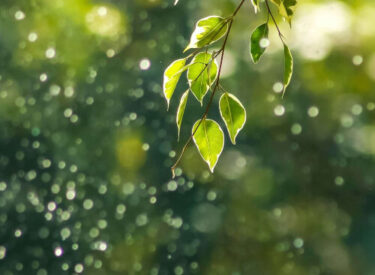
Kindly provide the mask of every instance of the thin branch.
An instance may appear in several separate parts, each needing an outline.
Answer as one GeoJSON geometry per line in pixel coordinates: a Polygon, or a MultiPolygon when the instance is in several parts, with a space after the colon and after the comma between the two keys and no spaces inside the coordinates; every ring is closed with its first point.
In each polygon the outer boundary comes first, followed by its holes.
{"type": "MultiPolygon", "coordinates": [[[[277,23],[273,14],[269,5],[269,4],[268,0],[265,1],[269,16],[270,15],[272,19],[272,20],[274,23],[278,32],[278,34],[283,44],[285,44],[284,39],[284,37],[277,23]]],[[[268,23],[268,20],[267,21],[268,23]]]]}
{"type": "Polygon", "coordinates": [[[174,179],[175,175],[175,170],[178,165],[180,162],[186,150],[193,138],[193,137],[202,123],[204,119],[206,119],[208,113],[212,103],[217,90],[220,84],[220,80],[222,69],[224,57],[225,49],[227,44],[228,38],[232,28],[234,18],[237,14],[241,8],[245,1],[246,0],[241,0],[241,2],[233,13],[229,20],[229,24],[227,32],[225,36],[224,41],[221,48],[218,52],[216,56],[212,58],[214,58],[220,54],[221,54],[220,62],[219,65],[218,76],[213,88],[211,96],[204,112],[197,126],[194,130],[185,144],[177,160],[173,166],[171,168],[172,176],[174,179]]]}

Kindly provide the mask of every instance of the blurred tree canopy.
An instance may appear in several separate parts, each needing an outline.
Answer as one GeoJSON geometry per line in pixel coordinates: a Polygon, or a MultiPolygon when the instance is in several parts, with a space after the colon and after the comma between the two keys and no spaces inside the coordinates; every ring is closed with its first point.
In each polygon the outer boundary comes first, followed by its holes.
{"type": "MultiPolygon", "coordinates": [[[[334,0],[300,1],[290,31],[288,23],[277,18],[295,57],[294,77],[285,96],[281,98],[283,73],[282,46],[274,29],[269,35],[271,45],[257,65],[252,64],[248,46],[252,31],[265,20],[266,13],[255,14],[249,0],[235,20],[224,61],[222,84],[238,95],[247,111],[247,120],[235,147],[228,142],[215,171],[212,175],[194,147],[190,145],[172,181],[170,177],[170,168],[181,145],[176,138],[175,112],[179,102],[172,102],[168,114],[162,90],[163,70],[186,48],[196,20],[214,14],[226,17],[238,4],[238,0],[181,0],[175,8],[172,0],[16,0],[1,0],[0,5],[0,274],[51,275],[67,274],[110,275],[135,274],[274,275],[327,274],[340,275],[375,274],[375,92],[375,4],[372,0],[342,1],[334,0]]],[[[186,107],[181,137],[188,137],[201,109],[198,101],[186,107]]],[[[218,112],[210,112],[211,117],[220,121],[218,112]]],[[[185,89],[179,86],[175,93],[181,96],[185,89]]],[[[216,109],[219,103],[217,98],[213,103],[216,109]]]]}

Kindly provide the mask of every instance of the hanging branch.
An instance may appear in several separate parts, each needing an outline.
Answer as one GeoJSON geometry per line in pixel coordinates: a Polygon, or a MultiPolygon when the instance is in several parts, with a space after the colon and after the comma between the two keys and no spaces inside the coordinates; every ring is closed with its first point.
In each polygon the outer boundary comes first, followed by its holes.
{"type": "MultiPolygon", "coordinates": [[[[202,105],[206,93],[211,89],[211,94],[201,118],[195,122],[191,134],[182,149],[175,163],[171,168],[173,179],[175,175],[175,171],[190,143],[194,141],[202,157],[209,166],[212,173],[224,146],[224,134],[218,123],[207,118],[216,93],[219,88],[224,92],[219,101],[219,108],[220,114],[226,126],[231,142],[235,145],[237,135],[243,127],[246,121],[246,111],[238,98],[224,89],[220,83],[225,52],[235,17],[243,6],[246,0],[241,0],[231,16],[225,18],[217,16],[209,16],[198,21],[189,44],[184,51],[185,52],[191,49],[196,49],[185,58],[174,61],[165,71],[164,76],[163,92],[168,105],[182,73],[186,71],[189,84],[189,88],[182,96],[177,111],[176,120],[179,136],[183,117],[189,95],[191,92],[202,105]],[[212,53],[208,52],[209,45],[223,38],[223,42],[219,50],[212,53]],[[220,55],[219,64],[215,61],[220,55]],[[188,65],[185,64],[192,59],[188,65]]],[[[267,21],[255,29],[251,36],[251,46],[250,53],[254,63],[258,62],[268,46],[269,18],[273,21],[279,36],[284,46],[285,66],[283,96],[291,78],[293,69],[293,60],[290,51],[285,42],[284,37],[271,10],[268,0],[266,0],[267,14],[267,21]]],[[[279,6],[280,15],[289,21],[295,4],[292,0],[287,6],[284,2],[278,3],[270,0],[279,6]]],[[[252,0],[256,13],[259,9],[259,1],[252,0]]]]}

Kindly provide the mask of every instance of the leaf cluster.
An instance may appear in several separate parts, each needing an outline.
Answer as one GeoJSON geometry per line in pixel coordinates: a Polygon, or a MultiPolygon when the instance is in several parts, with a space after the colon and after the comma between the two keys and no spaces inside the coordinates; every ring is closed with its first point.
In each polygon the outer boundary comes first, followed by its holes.
{"type": "MultiPolygon", "coordinates": [[[[211,89],[211,94],[206,109],[201,118],[194,123],[191,135],[184,147],[176,163],[172,168],[173,173],[189,143],[193,140],[200,154],[211,170],[213,172],[224,146],[225,140],[223,131],[218,122],[207,118],[209,110],[215,94],[219,89],[223,92],[219,101],[219,111],[228,133],[231,142],[236,145],[236,138],[246,122],[246,111],[243,105],[235,95],[224,90],[220,84],[220,77],[225,49],[234,18],[246,0],[242,0],[232,15],[226,18],[219,16],[210,16],[200,19],[196,24],[189,43],[183,53],[193,49],[196,50],[184,58],[173,61],[164,72],[163,92],[169,110],[169,105],[182,74],[186,71],[187,82],[189,87],[182,95],[177,109],[176,120],[179,139],[185,110],[191,92],[195,99],[202,105],[206,95],[211,89]],[[216,51],[210,51],[209,46],[223,38],[223,43],[220,49],[216,51]],[[216,62],[219,56],[220,62],[216,62]]],[[[250,36],[250,54],[254,63],[258,63],[269,45],[269,20],[271,17],[274,22],[284,47],[285,66],[284,71],[284,93],[291,80],[293,69],[293,60],[291,52],[282,35],[267,0],[266,5],[268,14],[267,21],[256,28],[250,36]]],[[[296,0],[271,0],[278,8],[279,14],[291,24],[291,20],[296,4],[296,0]]],[[[249,0],[256,13],[260,11],[260,0],[249,0]]],[[[175,5],[179,2],[175,0],[175,5]]]]}

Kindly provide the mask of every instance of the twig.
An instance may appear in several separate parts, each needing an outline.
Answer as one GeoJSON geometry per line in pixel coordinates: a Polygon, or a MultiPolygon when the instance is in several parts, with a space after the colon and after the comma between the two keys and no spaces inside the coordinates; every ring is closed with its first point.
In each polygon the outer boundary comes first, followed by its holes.
{"type": "MultiPolygon", "coordinates": [[[[269,5],[269,4],[268,0],[265,1],[269,16],[270,15],[272,19],[272,20],[274,23],[278,32],[278,34],[283,44],[285,44],[284,39],[284,37],[277,23],[273,14],[269,5]]],[[[268,20],[267,21],[268,23],[268,20]]]]}
{"type": "Polygon", "coordinates": [[[212,58],[214,58],[220,54],[221,54],[220,62],[219,65],[218,76],[211,94],[209,101],[203,114],[197,126],[194,130],[185,144],[177,160],[173,166],[171,167],[172,177],[173,179],[175,176],[175,170],[178,165],[180,162],[186,150],[193,138],[193,137],[202,123],[205,118],[206,118],[214,98],[216,92],[220,84],[220,80],[225,50],[230,32],[232,27],[234,18],[237,14],[241,8],[245,1],[246,0],[241,0],[240,4],[238,5],[236,9],[233,13],[229,20],[229,23],[228,30],[225,36],[224,41],[221,48],[218,52],[216,56],[212,58]]]}

